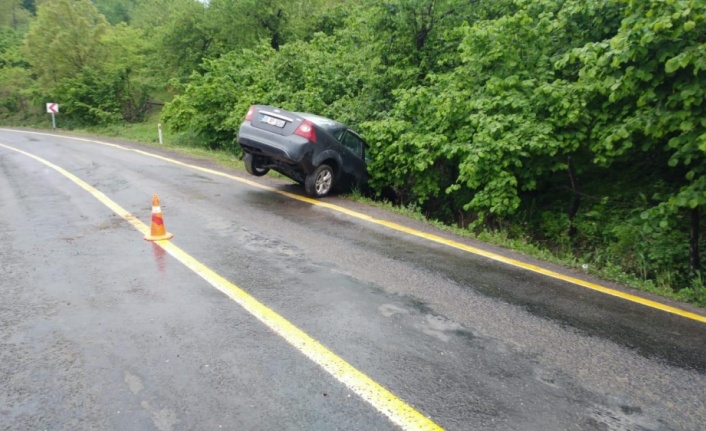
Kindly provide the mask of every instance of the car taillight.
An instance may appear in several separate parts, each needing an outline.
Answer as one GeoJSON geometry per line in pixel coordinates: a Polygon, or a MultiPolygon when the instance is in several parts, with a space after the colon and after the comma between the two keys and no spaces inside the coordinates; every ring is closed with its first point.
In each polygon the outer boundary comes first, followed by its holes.
{"type": "Polygon", "coordinates": [[[308,120],[304,120],[297,129],[296,129],[294,133],[305,138],[314,143],[316,142],[316,135],[315,130],[312,123],[308,120]]]}
{"type": "Polygon", "coordinates": [[[245,117],[245,121],[251,121],[253,117],[255,109],[255,105],[252,105],[249,109],[245,117]]]}

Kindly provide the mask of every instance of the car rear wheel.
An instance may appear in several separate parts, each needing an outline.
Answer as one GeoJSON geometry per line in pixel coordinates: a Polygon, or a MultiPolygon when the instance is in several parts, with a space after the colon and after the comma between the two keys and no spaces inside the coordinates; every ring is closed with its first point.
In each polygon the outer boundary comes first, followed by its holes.
{"type": "Polygon", "coordinates": [[[323,164],[316,168],[313,172],[306,177],[305,182],[305,189],[308,194],[315,197],[322,197],[327,195],[333,187],[334,181],[334,171],[329,165],[323,164]]]}
{"type": "Polygon", "coordinates": [[[263,176],[269,172],[269,168],[261,167],[255,157],[251,153],[246,153],[244,157],[244,161],[245,167],[248,173],[255,176],[263,176]]]}

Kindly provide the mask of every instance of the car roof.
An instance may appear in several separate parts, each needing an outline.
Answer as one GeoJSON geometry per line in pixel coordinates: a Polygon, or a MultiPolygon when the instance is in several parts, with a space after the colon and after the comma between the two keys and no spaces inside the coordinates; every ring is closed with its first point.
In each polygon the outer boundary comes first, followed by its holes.
{"type": "Polygon", "coordinates": [[[334,120],[324,117],[313,114],[296,112],[297,115],[299,115],[305,119],[310,121],[315,124],[325,129],[332,130],[344,128],[348,128],[345,125],[334,120]]]}

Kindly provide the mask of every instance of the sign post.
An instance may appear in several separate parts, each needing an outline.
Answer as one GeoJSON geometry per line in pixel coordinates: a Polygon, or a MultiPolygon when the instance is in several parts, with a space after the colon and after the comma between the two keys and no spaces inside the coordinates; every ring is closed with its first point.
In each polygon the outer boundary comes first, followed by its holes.
{"type": "Polygon", "coordinates": [[[56,103],[46,103],[46,107],[47,113],[50,113],[52,117],[52,128],[56,130],[56,125],[55,114],[59,112],[59,105],[56,103]]]}
{"type": "Polygon", "coordinates": [[[160,122],[158,125],[158,134],[159,144],[162,145],[163,145],[163,141],[162,126],[160,122]]]}

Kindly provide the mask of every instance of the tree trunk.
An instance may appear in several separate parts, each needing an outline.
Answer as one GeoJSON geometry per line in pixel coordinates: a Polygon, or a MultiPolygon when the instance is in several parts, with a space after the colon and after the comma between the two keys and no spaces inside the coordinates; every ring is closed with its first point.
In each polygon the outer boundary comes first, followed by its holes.
{"type": "Polygon", "coordinates": [[[699,241],[699,236],[700,214],[699,207],[698,207],[691,210],[690,248],[690,267],[693,273],[695,273],[700,270],[699,241]]]}
{"type": "Polygon", "coordinates": [[[571,185],[572,195],[572,202],[568,212],[569,221],[570,223],[569,230],[568,234],[570,239],[573,240],[577,232],[576,227],[574,223],[574,219],[580,207],[581,200],[580,189],[573,168],[571,155],[568,158],[568,172],[571,185]]]}

